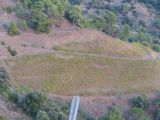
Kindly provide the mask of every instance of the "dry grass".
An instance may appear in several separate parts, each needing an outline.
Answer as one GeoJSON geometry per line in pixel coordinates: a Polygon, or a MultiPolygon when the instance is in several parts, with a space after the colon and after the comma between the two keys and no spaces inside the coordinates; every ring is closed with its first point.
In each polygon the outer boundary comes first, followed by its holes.
{"type": "Polygon", "coordinates": [[[6,62],[12,76],[14,80],[14,86],[19,89],[23,85],[27,86],[34,89],[42,90],[46,92],[54,94],[67,95],[105,95],[117,93],[144,92],[155,90],[160,90],[160,64],[156,61],[146,60],[112,59],[112,58],[81,56],[77,56],[69,54],[44,54],[46,55],[27,56],[14,60],[7,60],[6,62]]]}
{"type": "Polygon", "coordinates": [[[140,58],[145,58],[151,55],[151,50],[150,50],[139,44],[138,43],[130,44],[126,42],[118,40],[119,39],[110,38],[105,40],[100,40],[84,41],[80,41],[70,42],[53,46],[53,48],[54,50],[70,52],[75,52],[90,53],[103,54],[108,56],[117,57],[123,57],[140,58]]]}

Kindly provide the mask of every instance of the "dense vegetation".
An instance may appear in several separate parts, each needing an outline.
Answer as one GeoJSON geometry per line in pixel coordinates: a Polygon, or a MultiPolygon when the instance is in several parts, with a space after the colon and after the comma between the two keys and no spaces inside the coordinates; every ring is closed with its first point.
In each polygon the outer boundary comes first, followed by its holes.
{"type": "Polygon", "coordinates": [[[135,2],[135,0],[123,0],[122,2],[118,3],[119,2],[112,4],[114,2],[110,0],[104,1],[106,0],[88,0],[87,2],[83,2],[80,4],[85,4],[86,8],[83,12],[84,14],[88,19],[91,23],[92,26],[112,36],[117,37],[118,37],[123,40],[130,42],[138,42],[153,49],[154,50],[159,52],[160,50],[160,40],[159,42],[160,36],[159,32],[160,30],[160,23],[159,14],[160,4],[159,0],[140,0],[135,2]],[[148,9],[148,11],[153,11],[149,13],[151,14],[155,14],[155,16],[154,21],[147,21],[144,19],[140,17],[143,13],[136,8],[137,4],[140,4],[148,9]],[[109,16],[111,17],[107,17],[107,15],[109,16]]]}
{"type": "Polygon", "coordinates": [[[16,6],[12,8],[8,7],[5,10],[9,13],[15,12],[19,19],[20,19],[18,23],[11,23],[8,28],[8,35],[15,35],[22,31],[27,30],[28,26],[38,32],[43,32],[48,33],[53,26],[61,26],[61,20],[66,19],[71,22],[71,23],[80,27],[84,27],[88,26],[96,28],[112,36],[117,37],[123,40],[130,42],[138,42],[153,49],[154,50],[160,52],[160,42],[159,40],[160,36],[159,31],[160,33],[160,19],[159,14],[160,4],[159,0],[140,0],[136,2],[133,0],[123,0],[120,4],[116,4],[112,5],[112,1],[108,0],[107,1],[103,0],[89,0],[85,1],[75,0],[21,0],[16,0],[18,1],[16,6]],[[141,14],[136,8],[136,4],[142,4],[147,7],[149,11],[153,11],[152,12],[155,16],[154,21],[149,21],[150,27],[144,19],[140,18],[141,14]],[[83,9],[80,6],[82,4],[87,8],[83,9]]]}
{"type": "Polygon", "coordinates": [[[51,27],[54,25],[60,25],[59,21],[63,20],[65,18],[69,20],[70,22],[79,26],[82,27],[86,26],[86,21],[82,13],[81,9],[77,6],[73,6],[66,0],[27,0],[19,0],[19,2],[17,2],[17,6],[14,9],[17,15],[21,20],[20,25],[19,25],[22,29],[26,29],[26,24],[27,22],[28,26],[32,28],[38,32],[49,32],[51,27]]]}

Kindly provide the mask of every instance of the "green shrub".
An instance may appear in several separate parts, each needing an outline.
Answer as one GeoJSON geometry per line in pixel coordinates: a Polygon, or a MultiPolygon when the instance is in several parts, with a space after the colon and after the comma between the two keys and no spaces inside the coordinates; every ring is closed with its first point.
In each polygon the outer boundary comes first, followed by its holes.
{"type": "Polygon", "coordinates": [[[131,108],[130,112],[129,110],[129,115],[127,119],[128,120],[152,120],[147,116],[146,116],[143,109],[142,108],[138,108],[134,107],[135,108],[131,108]]]}
{"type": "Polygon", "coordinates": [[[123,30],[120,34],[120,39],[123,40],[128,41],[130,33],[130,29],[129,25],[125,24],[123,28],[123,30]]]}
{"type": "Polygon", "coordinates": [[[8,32],[9,35],[13,36],[19,34],[19,31],[15,23],[13,22],[12,21],[9,25],[8,32]]]}
{"type": "Polygon", "coordinates": [[[40,14],[33,13],[33,15],[31,19],[31,25],[36,31],[41,32],[45,32],[45,33],[49,32],[49,28],[50,28],[52,23],[51,18],[50,20],[47,16],[40,14]]]}
{"type": "Polygon", "coordinates": [[[17,55],[17,51],[13,49],[9,46],[7,48],[9,53],[10,53],[11,56],[16,56],[17,55]]]}
{"type": "Polygon", "coordinates": [[[88,24],[86,19],[85,19],[79,6],[69,6],[65,13],[66,20],[67,18],[71,23],[81,27],[84,27],[88,25],[86,24],[88,24]]]}
{"type": "Polygon", "coordinates": [[[36,116],[36,120],[50,120],[46,112],[42,111],[39,111],[36,116]]]}
{"type": "Polygon", "coordinates": [[[46,99],[46,96],[43,94],[39,92],[32,92],[27,95],[26,96],[24,99],[23,103],[22,107],[23,105],[23,110],[28,114],[34,117],[35,117],[37,113],[45,103],[46,99]]]}
{"type": "Polygon", "coordinates": [[[1,68],[0,66],[0,93],[4,95],[4,94],[8,95],[10,86],[9,79],[10,81],[9,75],[2,66],[1,68]]]}
{"type": "Polygon", "coordinates": [[[69,0],[69,3],[72,5],[79,5],[81,1],[82,0],[69,0]]]}
{"type": "Polygon", "coordinates": [[[115,34],[116,28],[116,23],[117,17],[115,13],[111,11],[106,11],[108,12],[102,13],[100,16],[96,17],[98,16],[93,16],[92,20],[91,21],[92,26],[93,26],[106,33],[112,36],[116,35],[115,34]]]}
{"type": "Polygon", "coordinates": [[[160,45],[159,44],[155,44],[152,46],[153,50],[154,50],[158,52],[160,52],[160,45]]]}
{"type": "Polygon", "coordinates": [[[153,105],[154,105],[159,108],[160,106],[160,97],[158,97],[153,100],[153,105]]]}
{"type": "Polygon", "coordinates": [[[14,10],[13,8],[9,6],[9,7],[4,8],[4,9],[7,13],[11,13],[15,11],[14,10]]]}
{"type": "Polygon", "coordinates": [[[124,120],[122,112],[120,111],[118,107],[114,106],[109,110],[109,111],[107,115],[105,116],[100,117],[99,120],[124,120]]]}
{"type": "Polygon", "coordinates": [[[21,20],[19,23],[19,28],[23,31],[27,30],[28,26],[26,21],[25,20],[21,20]]]}
{"type": "Polygon", "coordinates": [[[160,120],[160,108],[159,108],[155,110],[154,115],[154,120],[160,120]]]}
{"type": "Polygon", "coordinates": [[[25,12],[23,7],[19,4],[16,5],[16,11],[15,9],[17,17],[21,19],[22,20],[26,19],[25,18],[25,12]]]}
{"type": "Polygon", "coordinates": [[[4,116],[0,115],[0,120],[6,120],[8,119],[4,116]]]}
{"type": "Polygon", "coordinates": [[[46,104],[42,107],[42,111],[45,111],[48,115],[50,119],[51,120],[68,120],[69,111],[69,107],[68,104],[60,102],[60,101],[53,100],[49,99],[51,100],[47,100],[46,104]]]}
{"type": "Polygon", "coordinates": [[[147,109],[149,106],[149,100],[147,96],[143,95],[137,97],[135,97],[131,99],[131,103],[133,107],[142,108],[143,109],[147,109]]]}

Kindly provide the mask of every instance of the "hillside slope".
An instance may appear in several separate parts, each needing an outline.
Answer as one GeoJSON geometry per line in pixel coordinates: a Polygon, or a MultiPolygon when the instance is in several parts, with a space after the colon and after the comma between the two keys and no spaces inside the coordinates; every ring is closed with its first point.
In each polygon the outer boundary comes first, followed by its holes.
{"type": "Polygon", "coordinates": [[[17,59],[11,59],[6,61],[7,65],[13,80],[14,86],[18,89],[25,86],[36,90],[40,90],[44,91],[48,93],[62,95],[104,95],[122,93],[131,93],[140,92],[144,93],[159,90],[160,86],[159,87],[160,64],[158,61],[152,60],[137,60],[114,58],[106,58],[98,56],[78,55],[71,53],[58,53],[46,54],[47,53],[39,55],[31,56],[27,56],[21,57],[17,59]]]}
{"type": "Polygon", "coordinates": [[[67,22],[66,24],[68,25],[64,25],[65,27],[60,29],[56,29],[51,32],[52,33],[46,34],[36,34],[30,31],[23,33],[20,35],[12,37],[5,35],[0,38],[1,45],[0,43],[1,54],[1,58],[6,58],[10,56],[10,55],[7,49],[9,45],[12,49],[17,51],[17,55],[26,55],[44,52],[58,51],[69,52],[73,52],[101,54],[105,56],[116,57],[136,58],[151,59],[156,57],[156,53],[149,49],[141,45],[137,44],[132,44],[115,39],[101,32],[95,31],[97,30],[86,29],[72,28],[67,22]]]}

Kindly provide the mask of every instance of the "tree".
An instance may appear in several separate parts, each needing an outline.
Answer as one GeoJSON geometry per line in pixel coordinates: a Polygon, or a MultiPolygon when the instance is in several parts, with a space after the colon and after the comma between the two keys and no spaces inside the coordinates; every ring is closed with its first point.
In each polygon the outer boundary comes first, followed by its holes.
{"type": "Polygon", "coordinates": [[[46,112],[44,111],[39,111],[36,116],[36,120],[50,120],[46,112]]]}
{"type": "Polygon", "coordinates": [[[8,119],[4,116],[0,115],[0,120],[6,120],[8,119]]]}
{"type": "Polygon", "coordinates": [[[32,16],[31,19],[31,25],[36,31],[41,32],[47,32],[45,33],[49,32],[50,29],[49,29],[52,23],[51,19],[50,19],[45,15],[42,14],[35,11],[34,11],[32,16]]]}
{"type": "Polygon", "coordinates": [[[75,5],[77,6],[69,6],[65,13],[66,20],[67,18],[71,23],[79,26],[80,27],[85,27],[87,25],[87,21],[83,16],[82,12],[79,6],[75,5]]]}
{"type": "Polygon", "coordinates": [[[142,108],[143,109],[147,109],[149,105],[149,101],[147,96],[145,95],[141,95],[143,96],[139,96],[131,99],[131,103],[133,107],[142,108]]]}
{"type": "Polygon", "coordinates": [[[79,0],[69,0],[69,3],[72,5],[79,5],[81,1],[79,0]]]}
{"type": "Polygon", "coordinates": [[[149,117],[145,116],[144,111],[142,108],[138,108],[134,107],[133,109],[132,107],[129,113],[128,119],[126,120],[151,120],[149,117]]]}
{"type": "Polygon", "coordinates": [[[160,109],[159,108],[155,110],[154,115],[154,120],[160,120],[160,109]]]}
{"type": "Polygon", "coordinates": [[[154,44],[152,48],[154,48],[152,49],[158,52],[160,52],[160,45],[158,44],[154,44]]]}
{"type": "Polygon", "coordinates": [[[112,36],[116,35],[115,34],[116,28],[116,22],[117,18],[114,12],[110,11],[108,11],[101,14],[101,15],[97,17],[98,16],[93,16],[91,22],[92,26],[97,28],[102,31],[112,36]]]}
{"type": "Polygon", "coordinates": [[[106,26],[105,19],[102,17],[93,16],[93,20],[91,22],[92,26],[99,29],[100,31],[105,32],[106,26]]]}
{"type": "Polygon", "coordinates": [[[107,120],[124,120],[123,116],[118,107],[114,106],[115,107],[112,107],[107,116],[107,120]]]}
{"type": "Polygon", "coordinates": [[[106,26],[105,32],[110,35],[114,36],[116,28],[116,22],[117,18],[114,12],[108,11],[104,13],[103,16],[105,20],[106,26]]]}
{"type": "Polygon", "coordinates": [[[144,33],[145,32],[141,32],[137,34],[135,39],[137,39],[135,40],[141,43],[145,42],[143,41],[150,43],[151,41],[151,40],[150,36],[144,33]]]}
{"type": "Polygon", "coordinates": [[[101,117],[97,120],[124,120],[123,116],[121,112],[118,107],[114,106],[109,110],[109,111],[107,115],[101,117]]]}
{"type": "Polygon", "coordinates": [[[15,23],[13,22],[12,21],[9,25],[8,30],[8,34],[12,36],[19,34],[19,31],[15,23]]]}
{"type": "Polygon", "coordinates": [[[23,104],[23,108],[26,113],[32,115],[32,116],[36,116],[36,115],[40,108],[44,105],[46,100],[46,96],[39,92],[32,92],[28,94],[25,98],[23,104]]]}
{"type": "Polygon", "coordinates": [[[121,39],[124,40],[128,41],[128,40],[130,33],[130,28],[128,24],[125,24],[123,28],[123,30],[120,36],[121,39]]]}

